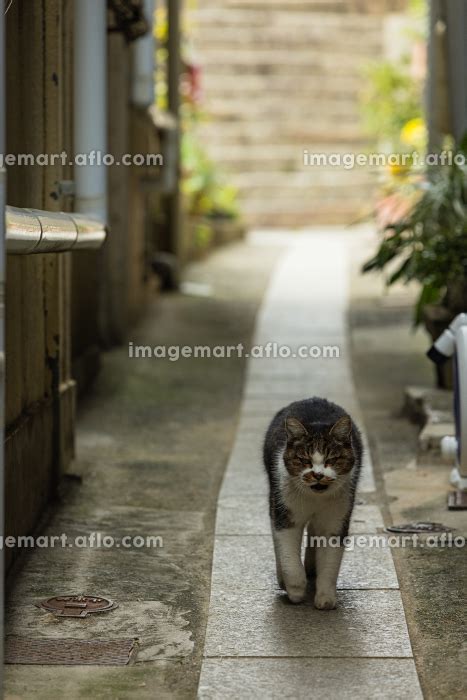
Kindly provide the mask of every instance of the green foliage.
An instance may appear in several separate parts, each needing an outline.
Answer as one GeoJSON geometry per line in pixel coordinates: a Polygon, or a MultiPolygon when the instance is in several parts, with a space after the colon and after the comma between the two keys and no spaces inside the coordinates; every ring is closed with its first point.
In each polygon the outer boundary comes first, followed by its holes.
{"type": "Polygon", "coordinates": [[[415,310],[415,324],[420,322],[423,305],[440,301],[449,283],[467,280],[467,134],[458,148],[457,153],[464,156],[463,163],[433,167],[430,171],[428,181],[424,183],[418,200],[406,218],[388,227],[376,253],[363,267],[363,272],[390,269],[386,284],[391,285],[400,280],[407,283],[415,280],[422,286],[415,310]]]}
{"type": "MultiPolygon", "coordinates": [[[[182,175],[181,186],[186,198],[188,213],[195,216],[237,218],[239,214],[236,189],[226,183],[213,162],[209,159],[203,146],[197,137],[197,126],[204,118],[203,110],[194,93],[195,89],[190,76],[191,59],[189,38],[190,34],[190,25],[184,20],[182,28],[182,40],[181,47],[183,71],[181,82],[181,113],[182,131],[181,154],[182,175]]],[[[162,6],[155,13],[155,34],[157,42],[156,68],[156,105],[162,111],[168,110],[168,51],[167,47],[168,33],[167,9],[162,6]]],[[[208,244],[207,225],[205,229],[200,228],[196,234],[196,244],[202,247],[208,244]]],[[[196,0],[187,0],[187,7],[192,9],[196,7],[196,0]]]]}
{"type": "Polygon", "coordinates": [[[417,17],[426,18],[428,11],[428,5],[427,0],[410,0],[409,5],[409,11],[413,17],[417,17]]]}
{"type": "Polygon", "coordinates": [[[237,206],[237,192],[235,188],[223,182],[216,168],[197,139],[195,129],[189,128],[184,131],[182,142],[182,163],[183,171],[182,188],[188,202],[188,210],[190,214],[212,217],[221,217],[236,218],[239,214],[237,206]]]}
{"type": "Polygon", "coordinates": [[[203,250],[209,247],[214,236],[214,232],[212,227],[206,224],[197,224],[195,231],[195,245],[199,250],[203,250]]]}
{"type": "Polygon", "coordinates": [[[398,143],[401,130],[407,122],[415,118],[422,117],[422,86],[411,77],[408,58],[398,63],[387,61],[378,61],[367,66],[364,73],[367,82],[361,96],[361,108],[364,121],[368,133],[377,140],[384,138],[394,144],[398,143]]]}

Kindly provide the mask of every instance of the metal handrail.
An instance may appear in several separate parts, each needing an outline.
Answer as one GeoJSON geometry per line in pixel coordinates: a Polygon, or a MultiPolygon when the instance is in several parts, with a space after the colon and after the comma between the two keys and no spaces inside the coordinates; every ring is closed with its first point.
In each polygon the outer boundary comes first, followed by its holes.
{"type": "Polygon", "coordinates": [[[8,254],[20,254],[24,255],[42,253],[52,253],[78,250],[99,249],[105,241],[107,233],[107,228],[102,222],[82,214],[73,213],[53,212],[6,206],[6,249],[8,254]]]}

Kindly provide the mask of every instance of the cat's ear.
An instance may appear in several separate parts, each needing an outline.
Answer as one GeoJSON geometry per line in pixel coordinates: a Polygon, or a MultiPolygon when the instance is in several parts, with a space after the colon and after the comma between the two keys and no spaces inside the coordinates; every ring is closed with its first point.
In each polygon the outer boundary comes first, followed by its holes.
{"type": "Polygon", "coordinates": [[[307,435],[307,431],[300,421],[292,417],[288,417],[285,422],[285,426],[287,435],[290,439],[294,440],[303,438],[307,435]]]}
{"type": "Polygon", "coordinates": [[[330,431],[330,435],[335,439],[340,442],[346,442],[350,440],[351,433],[352,427],[350,416],[344,415],[333,425],[330,431]]]}

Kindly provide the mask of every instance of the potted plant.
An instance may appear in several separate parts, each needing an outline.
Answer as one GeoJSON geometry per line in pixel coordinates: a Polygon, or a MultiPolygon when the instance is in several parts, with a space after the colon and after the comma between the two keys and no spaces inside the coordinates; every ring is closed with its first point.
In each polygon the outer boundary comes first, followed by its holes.
{"type": "MultiPolygon", "coordinates": [[[[446,164],[429,167],[428,177],[419,183],[419,195],[414,204],[403,218],[390,224],[384,229],[383,237],[376,253],[363,267],[363,271],[388,270],[387,284],[391,285],[400,280],[407,282],[417,281],[421,287],[415,310],[415,324],[423,322],[434,340],[458,313],[467,310],[467,134],[446,164]]],[[[438,376],[438,384],[445,387],[449,382],[449,376],[438,376]]]]}

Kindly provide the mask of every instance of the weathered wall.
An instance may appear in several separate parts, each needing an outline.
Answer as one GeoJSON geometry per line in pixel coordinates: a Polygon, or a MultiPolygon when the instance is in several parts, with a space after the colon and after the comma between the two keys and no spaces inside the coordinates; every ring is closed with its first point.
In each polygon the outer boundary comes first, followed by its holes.
{"type": "MultiPolygon", "coordinates": [[[[131,165],[115,165],[109,167],[109,221],[111,235],[104,251],[104,264],[106,280],[105,306],[104,310],[108,336],[111,343],[124,341],[131,326],[144,312],[151,286],[151,274],[149,262],[151,247],[149,218],[151,214],[146,202],[151,193],[144,180],[147,171],[143,166],[131,165]]],[[[109,115],[109,149],[118,162],[124,154],[143,154],[160,151],[160,143],[155,126],[146,110],[131,105],[131,89],[132,45],[119,33],[110,33],[108,39],[108,57],[109,79],[108,90],[110,110],[109,115]]]]}
{"type": "MultiPolygon", "coordinates": [[[[149,177],[158,174],[136,166],[109,167],[109,237],[102,251],[7,257],[6,335],[6,534],[31,534],[54,494],[61,474],[73,458],[76,379],[81,390],[87,388],[99,367],[101,349],[124,341],[131,324],[143,313],[149,295],[154,288],[150,269],[152,221],[158,209],[147,205],[152,196],[149,177]]],[[[75,108],[86,109],[86,105],[73,105],[73,0],[15,0],[7,14],[7,153],[48,154],[73,153],[73,115],[75,108]]],[[[131,46],[119,32],[108,33],[108,149],[118,161],[124,153],[160,152],[159,132],[148,112],[131,107],[131,46]]],[[[73,180],[73,169],[68,157],[65,163],[57,159],[54,165],[8,167],[8,205],[53,211],[73,210],[73,194],[62,182],[73,180]]],[[[11,564],[14,553],[7,550],[7,565],[11,564]]]]}
{"type": "MultiPolygon", "coordinates": [[[[23,257],[9,256],[7,261],[6,326],[6,533],[16,535],[32,531],[41,512],[54,493],[59,472],[70,460],[73,453],[74,384],[70,375],[70,341],[69,324],[70,260],[68,255],[51,254],[23,257]]],[[[67,56],[69,52],[69,16],[72,0],[19,0],[12,4],[6,18],[7,58],[7,151],[13,153],[58,153],[67,148],[70,125],[68,84],[65,78],[67,56]]],[[[58,163],[50,167],[20,166],[8,168],[8,203],[16,206],[65,211],[70,204],[60,195],[59,182],[68,177],[67,168],[58,163]]],[[[7,565],[13,553],[7,550],[7,565]]]]}

